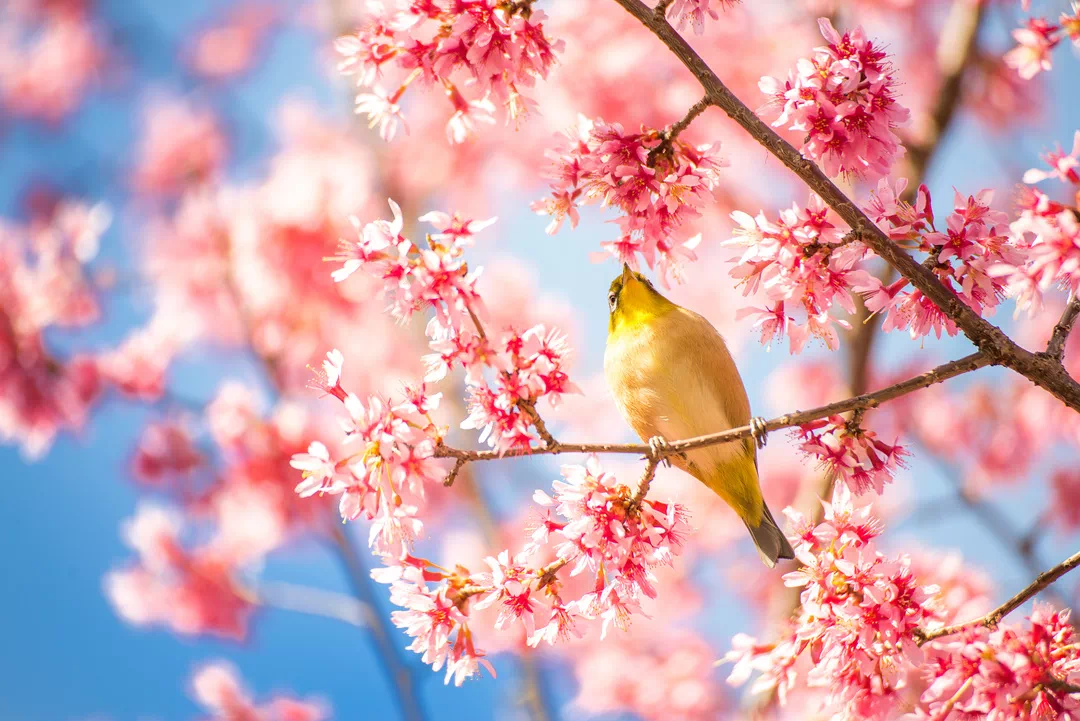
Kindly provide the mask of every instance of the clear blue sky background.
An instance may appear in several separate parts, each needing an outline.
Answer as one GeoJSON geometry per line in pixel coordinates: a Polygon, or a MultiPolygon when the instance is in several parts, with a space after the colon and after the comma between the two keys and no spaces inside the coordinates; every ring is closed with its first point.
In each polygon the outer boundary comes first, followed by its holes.
{"type": "MultiPolygon", "coordinates": [[[[161,630],[136,630],[118,619],[101,593],[102,575],[131,556],[119,537],[119,522],[130,516],[138,497],[124,476],[127,460],[150,410],[110,399],[78,438],[62,437],[45,459],[28,464],[13,447],[0,447],[0,547],[5,549],[0,562],[0,721],[62,721],[90,719],[185,721],[199,715],[186,690],[188,675],[197,663],[220,656],[234,661],[258,696],[280,687],[329,699],[337,719],[397,719],[397,712],[370,647],[358,630],[327,620],[271,611],[258,620],[253,638],[241,645],[178,638],[161,630]]],[[[220,5],[209,0],[168,3],[151,0],[104,0],[98,4],[134,77],[117,89],[97,93],[59,132],[14,122],[0,138],[0,216],[18,215],[18,197],[28,179],[43,178],[84,197],[122,207],[126,198],[118,173],[130,159],[142,97],[125,89],[152,86],[186,92],[175,66],[179,40],[220,5]]],[[[299,94],[334,109],[343,103],[318,66],[316,37],[293,28],[276,34],[257,73],[213,99],[226,109],[234,142],[230,175],[238,179],[257,173],[273,142],[268,122],[282,97],[299,94]]],[[[1051,79],[1061,100],[1047,126],[1025,131],[1023,139],[987,137],[962,118],[933,171],[930,184],[943,211],[953,184],[967,192],[998,183],[1000,166],[987,151],[1012,145],[1005,154],[1024,168],[1036,163],[1034,153],[1054,141],[1067,141],[1080,122],[1076,83],[1080,68],[1070,49],[1061,49],[1051,79]]],[[[575,235],[543,236],[544,221],[527,212],[523,199],[512,199],[502,208],[498,249],[529,260],[546,290],[563,293],[585,311],[586,336],[601,339],[606,323],[603,292],[615,266],[587,264],[589,222],[575,235]],[[566,243],[580,249],[581,264],[567,264],[566,243]]],[[[439,676],[421,674],[425,704],[433,719],[512,719],[512,684],[485,679],[445,689],[439,676]]],[[[1025,576],[988,536],[966,519],[947,519],[905,531],[923,544],[952,546],[996,574],[1004,591],[1017,586],[1025,576]]],[[[182,359],[170,378],[186,395],[205,399],[225,377],[262,383],[256,368],[244,359],[201,356],[182,359]]],[[[77,338],[52,337],[56,348],[113,344],[150,313],[146,298],[137,293],[108,299],[103,323],[77,338]]],[[[335,563],[315,548],[295,548],[273,558],[264,576],[346,590],[335,563]]],[[[141,241],[136,219],[121,215],[105,239],[100,263],[126,268],[141,241]]],[[[749,346],[744,374],[755,406],[762,411],[783,411],[764,404],[763,378],[787,354],[749,346]]],[[[1042,493],[1020,490],[1000,499],[1002,508],[1025,527],[1042,493]]],[[[719,643],[749,621],[709,608],[704,630],[719,643]]],[[[910,473],[923,499],[950,495],[932,470],[915,461],[910,473]]],[[[1049,538],[1039,550],[1047,561],[1063,556],[1077,539],[1049,538]]],[[[557,696],[572,690],[571,679],[549,667],[544,681],[557,696]]],[[[593,342],[579,365],[584,376],[599,369],[602,344],[593,342]]],[[[962,341],[926,342],[927,349],[943,356],[966,352],[962,341]]],[[[883,345],[884,357],[911,352],[907,338],[892,337],[883,345]]]]}

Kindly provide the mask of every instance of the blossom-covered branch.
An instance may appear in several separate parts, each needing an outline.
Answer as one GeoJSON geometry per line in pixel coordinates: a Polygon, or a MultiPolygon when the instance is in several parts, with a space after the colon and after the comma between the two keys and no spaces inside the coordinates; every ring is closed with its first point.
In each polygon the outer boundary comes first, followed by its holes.
{"type": "Polygon", "coordinates": [[[1063,576],[1080,565],[1080,551],[1037,576],[1029,585],[996,608],[983,616],[962,623],[926,630],[921,630],[918,634],[920,644],[934,639],[958,633],[980,626],[992,629],[996,627],[1004,617],[1044,590],[1063,576]]]}
{"type": "MultiPolygon", "coordinates": [[[[863,411],[878,407],[883,403],[954,377],[990,365],[989,359],[981,353],[975,353],[960,359],[943,364],[916,376],[874,392],[842,400],[805,411],[796,411],[765,421],[764,428],[766,432],[804,425],[817,420],[852,411],[863,411]]],[[[638,444],[558,443],[554,445],[502,452],[458,449],[443,445],[435,448],[435,457],[454,458],[461,462],[486,461],[515,456],[575,453],[610,454],[633,454],[654,458],[654,451],[648,445],[638,444]]],[[[743,426],[694,438],[672,441],[658,451],[661,458],[698,448],[732,442],[751,437],[753,432],[750,426],[743,426]]]]}
{"type": "Polygon", "coordinates": [[[734,95],[690,45],[663,17],[659,17],[640,0],[615,0],[659,38],[698,79],[712,103],[723,110],[756,140],[805,182],[808,187],[842,218],[866,245],[897,270],[931,301],[995,364],[1005,366],[1019,373],[1049,392],[1074,410],[1080,410],[1080,385],[1054,359],[1027,351],[1010,338],[999,328],[983,318],[951,291],[927,268],[918,263],[894,242],[817,165],[780,136],[734,95]]]}

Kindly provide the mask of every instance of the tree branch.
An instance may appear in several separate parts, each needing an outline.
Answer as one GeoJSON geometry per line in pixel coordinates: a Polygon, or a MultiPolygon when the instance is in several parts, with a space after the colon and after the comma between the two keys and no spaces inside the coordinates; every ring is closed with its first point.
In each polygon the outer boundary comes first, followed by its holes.
{"type": "Polygon", "coordinates": [[[1067,304],[1059,320],[1053,330],[1051,338],[1046,349],[1046,355],[1058,362],[1062,362],[1064,355],[1066,341],[1080,312],[1080,295],[1074,295],[1067,304]]]}
{"type": "Polygon", "coordinates": [[[791,170],[851,227],[875,253],[892,266],[941,309],[992,363],[1005,366],[1023,375],[1075,410],[1080,411],[1080,384],[1069,376],[1059,364],[1047,357],[1034,354],[1019,346],[999,328],[983,318],[966,305],[929,270],[923,267],[887,237],[860,208],[837,187],[814,162],[804,157],[737,98],[693,49],[662,16],[658,16],[640,0],[615,0],[658,37],[698,79],[711,103],[719,107],[765,148],[791,170]]]}
{"type": "Polygon", "coordinates": [[[1040,574],[1031,584],[986,615],[963,623],[919,632],[918,639],[920,645],[934,639],[982,626],[991,629],[997,626],[1005,616],[1048,587],[1068,572],[1080,565],[1080,551],[1052,568],[1040,574]]]}
{"type": "MultiPolygon", "coordinates": [[[[846,412],[872,409],[885,402],[954,377],[990,365],[990,359],[982,353],[976,353],[936,367],[926,372],[872,393],[860,395],[806,411],[797,411],[779,416],[766,422],[765,429],[771,431],[797,426],[822,418],[846,412]]],[[[653,459],[653,452],[647,444],[600,444],[560,442],[552,445],[502,453],[494,450],[463,450],[441,445],[435,449],[435,456],[469,462],[495,460],[507,457],[575,453],[637,454],[653,459]]],[[[656,455],[656,462],[668,456],[698,448],[737,441],[751,436],[750,425],[692,438],[669,442],[656,455]]]]}

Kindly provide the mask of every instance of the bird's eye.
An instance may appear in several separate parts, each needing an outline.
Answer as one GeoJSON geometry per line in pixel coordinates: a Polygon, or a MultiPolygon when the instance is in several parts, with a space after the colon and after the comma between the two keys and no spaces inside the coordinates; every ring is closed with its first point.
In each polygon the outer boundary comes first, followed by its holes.
{"type": "Polygon", "coordinates": [[[614,311],[617,303],[617,295],[614,291],[608,295],[608,301],[610,310],[614,311]]]}

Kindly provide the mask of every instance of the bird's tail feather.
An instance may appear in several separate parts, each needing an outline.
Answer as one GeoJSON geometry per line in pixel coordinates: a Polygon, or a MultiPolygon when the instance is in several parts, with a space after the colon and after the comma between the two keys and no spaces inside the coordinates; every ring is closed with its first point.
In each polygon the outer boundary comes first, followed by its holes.
{"type": "Polygon", "coordinates": [[[748,528],[762,560],[770,569],[775,566],[777,559],[794,559],[794,551],[784,534],[779,527],[766,504],[763,514],[757,527],[746,522],[748,528]]]}

